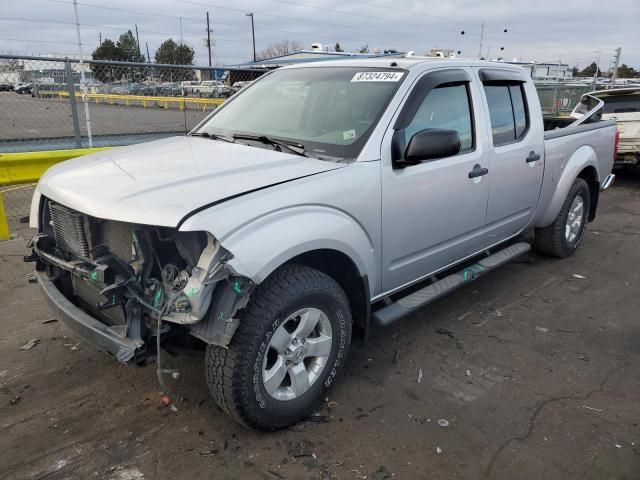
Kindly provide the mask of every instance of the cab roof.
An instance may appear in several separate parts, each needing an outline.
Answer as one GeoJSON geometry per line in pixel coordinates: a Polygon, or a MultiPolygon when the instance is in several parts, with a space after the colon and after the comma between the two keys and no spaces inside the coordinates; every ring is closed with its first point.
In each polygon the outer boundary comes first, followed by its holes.
{"type": "Polygon", "coordinates": [[[522,67],[515,65],[496,62],[462,59],[458,59],[434,57],[420,57],[416,56],[406,57],[390,57],[381,57],[361,59],[354,59],[348,58],[336,60],[325,60],[309,63],[299,64],[282,67],[287,69],[296,68],[349,67],[384,68],[395,68],[408,70],[425,68],[426,66],[433,67],[451,67],[460,66],[483,67],[495,69],[504,69],[522,71],[522,67]]]}

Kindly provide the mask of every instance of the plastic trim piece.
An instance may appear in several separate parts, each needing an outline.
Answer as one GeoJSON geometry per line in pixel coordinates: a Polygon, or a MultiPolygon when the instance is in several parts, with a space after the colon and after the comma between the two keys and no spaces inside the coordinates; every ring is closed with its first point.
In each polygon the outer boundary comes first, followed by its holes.
{"type": "Polygon", "coordinates": [[[526,83],[526,79],[522,75],[521,73],[513,70],[507,69],[490,69],[484,68],[479,70],[479,74],[480,80],[484,83],[496,82],[517,83],[526,83]]]}

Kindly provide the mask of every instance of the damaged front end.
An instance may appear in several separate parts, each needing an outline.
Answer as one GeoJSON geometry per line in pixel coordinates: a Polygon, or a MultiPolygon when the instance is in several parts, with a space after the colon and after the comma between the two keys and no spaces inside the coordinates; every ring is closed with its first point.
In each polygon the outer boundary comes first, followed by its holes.
{"type": "Polygon", "coordinates": [[[45,296],[60,318],[89,342],[124,362],[140,363],[146,360],[153,337],[169,338],[189,333],[207,343],[227,346],[239,324],[235,314],[245,306],[254,285],[249,279],[236,274],[226,262],[232,257],[211,234],[204,232],[181,232],[173,228],[149,226],[94,218],[42,197],[39,212],[39,231],[30,242],[31,254],[24,260],[36,262],[37,277],[45,296]]]}

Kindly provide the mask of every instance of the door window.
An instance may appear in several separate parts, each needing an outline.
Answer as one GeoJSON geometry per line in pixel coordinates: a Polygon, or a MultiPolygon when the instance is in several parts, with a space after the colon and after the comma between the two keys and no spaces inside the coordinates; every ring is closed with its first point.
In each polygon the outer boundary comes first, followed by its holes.
{"type": "Polygon", "coordinates": [[[504,145],[518,141],[525,135],[528,128],[529,122],[525,99],[522,84],[485,84],[484,87],[490,113],[493,140],[494,146],[504,145]]]}
{"type": "Polygon", "coordinates": [[[413,135],[421,130],[438,128],[454,130],[459,133],[461,144],[460,154],[474,150],[473,119],[467,83],[454,85],[446,85],[434,88],[425,98],[410,123],[405,130],[405,141],[407,145],[413,135]]]}

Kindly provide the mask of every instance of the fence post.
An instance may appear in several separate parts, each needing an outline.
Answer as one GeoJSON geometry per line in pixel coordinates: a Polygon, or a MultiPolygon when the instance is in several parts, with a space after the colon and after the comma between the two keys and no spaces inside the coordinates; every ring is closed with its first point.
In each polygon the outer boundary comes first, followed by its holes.
{"type": "Polygon", "coordinates": [[[5,240],[10,240],[10,234],[4,202],[3,193],[4,192],[0,191],[0,241],[5,240]]]}
{"type": "Polygon", "coordinates": [[[76,147],[81,148],[82,147],[81,140],[81,136],[78,117],[74,83],[73,78],[71,66],[70,62],[66,58],[65,64],[66,76],[70,102],[76,147]]]}

